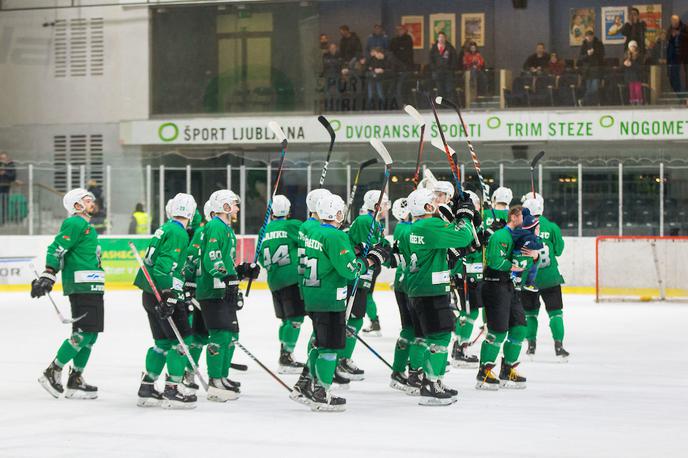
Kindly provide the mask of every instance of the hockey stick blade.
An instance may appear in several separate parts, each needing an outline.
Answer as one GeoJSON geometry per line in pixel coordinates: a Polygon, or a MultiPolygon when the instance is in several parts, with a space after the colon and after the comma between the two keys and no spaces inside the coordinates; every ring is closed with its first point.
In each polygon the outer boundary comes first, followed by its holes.
{"type": "Polygon", "coordinates": [[[380,156],[383,160],[386,166],[391,165],[393,161],[389,153],[383,143],[378,139],[370,139],[370,143],[380,156]]]}
{"type": "Polygon", "coordinates": [[[533,169],[534,169],[539,161],[544,157],[545,153],[545,151],[540,151],[533,159],[530,164],[530,168],[533,169]]]}
{"type": "Polygon", "coordinates": [[[363,169],[375,164],[379,163],[378,162],[377,158],[372,158],[360,164],[359,169],[359,170],[363,170],[363,169]]]}
{"type": "Polygon", "coordinates": [[[273,133],[277,138],[277,140],[281,143],[283,143],[283,147],[285,146],[284,143],[287,139],[282,129],[278,123],[274,121],[270,121],[268,124],[268,127],[273,133]]]}
{"type": "Polygon", "coordinates": [[[409,105],[405,105],[404,107],[404,111],[415,119],[418,125],[425,126],[426,124],[425,120],[423,118],[420,114],[413,106],[409,105]]]}
{"type": "MultiPolygon", "coordinates": [[[[431,141],[432,146],[436,147],[438,149],[443,152],[445,152],[445,148],[443,143],[442,142],[439,138],[436,138],[431,141]]],[[[449,151],[452,156],[456,154],[455,150],[450,146],[448,144],[447,147],[449,151]]]]}
{"type": "Polygon", "coordinates": [[[322,115],[320,115],[317,119],[325,128],[327,130],[330,137],[330,148],[331,150],[333,144],[334,144],[336,137],[336,135],[331,125],[327,119],[322,115]]]}

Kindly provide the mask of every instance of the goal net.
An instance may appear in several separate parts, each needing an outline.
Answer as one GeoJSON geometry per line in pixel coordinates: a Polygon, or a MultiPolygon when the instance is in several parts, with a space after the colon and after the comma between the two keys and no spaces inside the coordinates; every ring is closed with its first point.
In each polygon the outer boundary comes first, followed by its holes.
{"type": "Polygon", "coordinates": [[[625,300],[638,301],[669,300],[688,301],[688,237],[669,237],[605,236],[596,238],[596,301],[621,301],[625,300]]]}

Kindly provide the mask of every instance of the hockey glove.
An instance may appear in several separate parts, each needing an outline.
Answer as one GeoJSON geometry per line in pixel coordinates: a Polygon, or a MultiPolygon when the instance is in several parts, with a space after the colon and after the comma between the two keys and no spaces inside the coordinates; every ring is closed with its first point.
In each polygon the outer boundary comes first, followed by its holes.
{"type": "Polygon", "coordinates": [[[242,309],[244,304],[243,298],[243,294],[239,290],[239,281],[237,276],[228,276],[225,280],[226,287],[224,299],[230,306],[238,310],[242,309]]]}
{"type": "Polygon", "coordinates": [[[260,266],[255,263],[251,263],[245,262],[236,266],[237,275],[239,280],[250,279],[254,280],[257,279],[260,272],[260,266]]]}
{"type": "Polygon", "coordinates": [[[487,229],[486,227],[487,239],[488,239],[498,230],[506,226],[506,222],[502,220],[495,220],[487,229]]]}
{"type": "Polygon", "coordinates": [[[444,221],[449,223],[453,222],[455,217],[451,209],[448,205],[444,204],[440,204],[438,207],[438,212],[440,216],[444,221]]]}
{"type": "Polygon", "coordinates": [[[398,244],[396,241],[392,247],[392,249],[390,259],[390,268],[394,268],[398,267],[401,263],[401,255],[399,251],[398,244]]]}
{"type": "Polygon", "coordinates": [[[42,297],[53,289],[53,286],[56,281],[56,277],[54,272],[50,269],[46,269],[40,276],[38,279],[34,279],[31,284],[31,297],[34,298],[42,297]]]}
{"type": "Polygon", "coordinates": [[[473,226],[477,229],[481,227],[483,222],[483,218],[482,217],[481,212],[476,209],[472,222],[473,222],[473,226]]]}
{"type": "Polygon", "coordinates": [[[156,307],[156,311],[158,316],[161,320],[165,320],[169,317],[171,317],[176,309],[180,302],[180,296],[178,291],[173,290],[169,289],[166,289],[161,291],[162,302],[156,307]]]}
{"type": "Polygon", "coordinates": [[[378,269],[390,258],[391,254],[391,247],[386,244],[380,244],[375,246],[369,251],[367,255],[367,259],[371,261],[373,265],[374,269],[378,269]]]}
{"type": "Polygon", "coordinates": [[[474,206],[471,200],[467,199],[468,200],[459,201],[455,214],[455,219],[459,220],[463,218],[467,218],[471,222],[474,220],[476,211],[474,206]]]}

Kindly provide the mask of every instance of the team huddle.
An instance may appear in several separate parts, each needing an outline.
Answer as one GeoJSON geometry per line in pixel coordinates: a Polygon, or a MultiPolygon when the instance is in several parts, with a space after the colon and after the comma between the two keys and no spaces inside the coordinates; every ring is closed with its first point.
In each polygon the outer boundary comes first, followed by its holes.
{"type": "MultiPolygon", "coordinates": [[[[408,197],[396,200],[390,209],[397,222],[392,241],[385,238],[383,220],[391,205],[383,190],[366,191],[360,215],[347,224],[348,205],[341,197],[319,187],[306,195],[309,218],[303,222],[290,217],[291,203],[284,195],[274,195],[263,237],[259,237],[256,263],[237,262],[237,239],[232,227],[240,210],[240,197],[228,189],[213,192],[200,213],[193,196],[179,193],[166,204],[168,220],[154,232],[134,282],[141,291],[141,301],[149,322],[153,344],[145,353],[145,365],[136,399],[139,406],[179,409],[195,408],[200,381],[209,401],[224,402],[240,398],[241,384],[228,376],[240,366],[231,362],[239,340],[239,316],[245,300],[239,282],[255,280],[264,268],[279,324],[279,374],[300,374],[289,397],[315,411],[344,411],[347,400],[335,394],[366,375],[352,360],[381,269],[395,269],[393,286],[402,327],[394,349],[390,387],[419,398],[419,405],[438,406],[454,404],[459,393],[442,382],[448,365],[477,369],[476,389],[525,388],[527,379],[517,371],[522,345],[527,340],[527,356],[535,354],[540,298],[545,303],[557,358],[565,362],[562,285],[557,260],[565,248],[558,226],[543,216],[544,199],[535,192],[523,196],[522,205],[510,206],[514,196],[508,188],[498,187],[489,200],[428,175],[408,197]],[[311,319],[313,332],[307,340],[307,361],[297,363],[293,356],[305,318],[311,319]],[[486,330],[479,357],[470,353],[470,348],[486,330]],[[204,348],[208,382],[197,368],[204,348]],[[477,338],[472,335],[482,311],[483,328],[477,338]],[[163,389],[159,380],[166,366],[163,389]],[[494,371],[502,354],[500,368],[494,371]]],[[[100,263],[97,235],[89,221],[94,208],[94,196],[81,188],[66,193],[63,202],[69,214],[47,252],[45,271],[32,284],[31,297],[40,297],[50,292],[60,271],[64,294],[69,297],[73,318],[72,335],[63,342],[53,360],[38,381],[53,397],[96,399],[97,387],[87,384],[82,376],[99,333],[103,331],[105,275],[100,263]],[[62,385],[62,369],[72,361],[66,389],[62,385]]]]}

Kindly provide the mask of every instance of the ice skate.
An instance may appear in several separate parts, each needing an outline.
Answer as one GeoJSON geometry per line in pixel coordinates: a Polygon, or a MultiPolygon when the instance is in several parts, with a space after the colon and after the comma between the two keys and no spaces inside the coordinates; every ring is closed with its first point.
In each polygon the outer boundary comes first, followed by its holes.
{"type": "Polygon", "coordinates": [[[407,382],[407,389],[406,393],[411,396],[419,396],[423,378],[423,373],[420,368],[415,370],[409,368],[407,382]]]}
{"type": "Polygon", "coordinates": [[[137,406],[142,407],[157,407],[161,405],[162,399],[162,393],[156,390],[154,380],[150,379],[145,373],[142,376],[141,384],[138,391],[138,397],[137,406]]]}
{"type": "Polygon", "coordinates": [[[445,391],[439,380],[432,381],[426,378],[423,381],[420,391],[420,396],[419,405],[426,406],[447,406],[456,402],[456,400],[449,392],[445,391]]]}
{"type": "Polygon", "coordinates": [[[564,349],[563,347],[563,343],[560,341],[555,341],[554,346],[555,344],[555,353],[557,361],[561,363],[566,363],[568,362],[569,352],[564,349]]]}
{"type": "Polygon", "coordinates": [[[477,368],[479,364],[479,358],[475,355],[471,355],[466,352],[467,348],[467,344],[459,344],[458,341],[455,341],[455,348],[452,349],[452,354],[451,365],[456,368],[477,368]]]}
{"type": "Polygon", "coordinates": [[[44,372],[42,376],[37,380],[45,390],[54,397],[57,398],[62,394],[64,390],[61,381],[61,369],[54,361],[44,372]]]}
{"type": "Polygon", "coordinates": [[[408,392],[409,388],[410,388],[408,384],[408,379],[403,372],[394,371],[391,375],[390,380],[390,387],[396,390],[404,392],[408,392]]]}
{"type": "Polygon", "coordinates": [[[519,364],[518,362],[511,365],[506,364],[503,359],[502,362],[499,378],[500,380],[500,387],[507,389],[526,389],[526,378],[521,376],[516,370],[516,368],[519,364]]]}
{"type": "Polygon", "coordinates": [[[194,371],[186,370],[182,382],[183,386],[190,392],[194,393],[199,390],[199,385],[195,381],[195,376],[194,371]]]}
{"type": "Polygon", "coordinates": [[[282,347],[280,351],[280,355],[278,363],[279,364],[278,373],[281,374],[299,374],[302,370],[305,364],[298,362],[294,361],[292,357],[292,353],[287,351],[282,347]]]}
{"type": "Polygon", "coordinates": [[[365,376],[364,371],[360,369],[355,365],[351,359],[347,359],[343,358],[345,359],[340,359],[336,369],[336,373],[340,376],[348,379],[352,381],[359,381],[364,380],[365,376]]]}
{"type": "Polygon", "coordinates": [[[442,379],[438,379],[438,383],[441,388],[446,392],[450,394],[453,398],[457,398],[458,396],[458,391],[452,388],[445,386],[442,379]]]}
{"type": "Polygon", "coordinates": [[[534,358],[536,350],[536,341],[534,340],[528,340],[528,346],[526,352],[526,356],[530,361],[534,360],[534,358]]]}
{"type": "Polygon", "coordinates": [[[65,398],[72,399],[96,399],[98,395],[98,387],[87,384],[84,380],[81,371],[76,371],[72,368],[70,372],[67,384],[67,389],[65,393],[65,398]]]}
{"type": "Polygon", "coordinates": [[[481,390],[494,391],[498,390],[500,385],[499,381],[492,371],[494,364],[486,364],[481,366],[476,377],[476,389],[481,390]]]}
{"type": "Polygon", "coordinates": [[[336,370],[333,379],[333,384],[331,387],[332,390],[341,391],[348,391],[351,385],[350,380],[337,374],[336,370]]]}
{"type": "Polygon", "coordinates": [[[195,394],[189,394],[191,395],[183,394],[179,389],[179,384],[174,382],[168,381],[165,386],[165,389],[163,393],[163,398],[160,406],[165,409],[177,409],[179,410],[196,408],[196,404],[197,398],[195,394]]]}
{"type": "Polygon", "coordinates": [[[372,337],[382,337],[380,324],[378,319],[371,319],[369,326],[366,328],[362,329],[362,332],[366,334],[367,336],[372,337]]]}
{"type": "Polygon", "coordinates": [[[211,378],[209,381],[209,387],[207,393],[207,400],[215,402],[225,402],[231,400],[236,400],[238,397],[238,392],[228,386],[224,383],[222,379],[218,378],[211,378]]]}
{"type": "Polygon", "coordinates": [[[305,395],[308,393],[312,380],[309,373],[308,369],[304,368],[298,381],[294,386],[292,391],[289,395],[290,399],[301,404],[306,405],[310,405],[310,399],[305,395]]]}
{"type": "Polygon", "coordinates": [[[321,412],[340,412],[345,410],[346,406],[346,399],[332,395],[330,391],[325,389],[322,385],[316,383],[309,397],[311,410],[321,412]]]}

